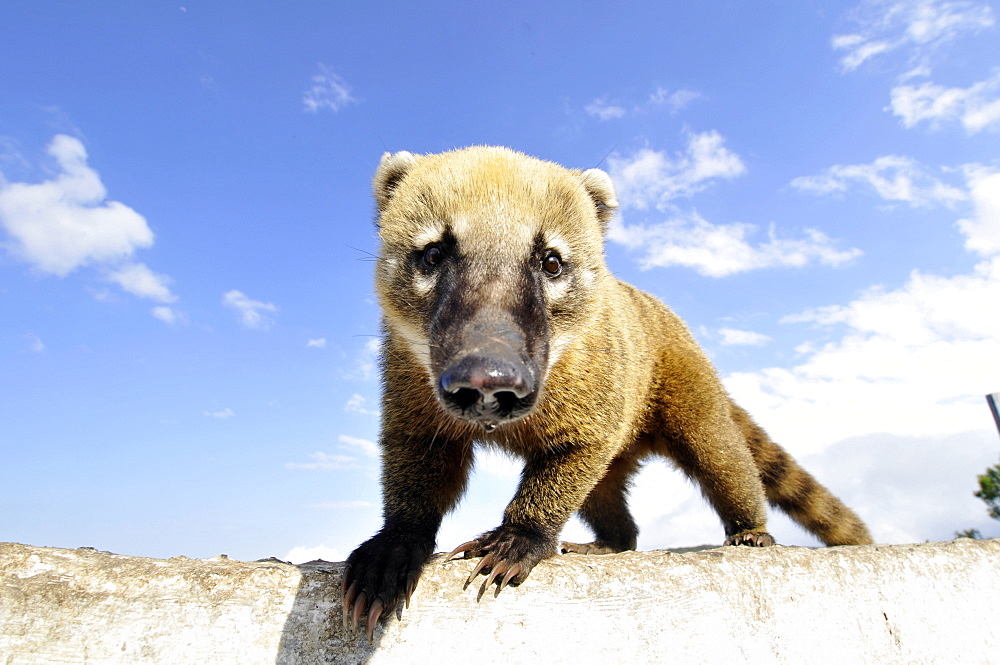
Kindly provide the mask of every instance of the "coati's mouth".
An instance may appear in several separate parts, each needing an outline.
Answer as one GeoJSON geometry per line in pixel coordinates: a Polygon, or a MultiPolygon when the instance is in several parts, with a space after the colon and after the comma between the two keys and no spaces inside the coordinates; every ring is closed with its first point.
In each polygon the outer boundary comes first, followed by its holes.
{"type": "Polygon", "coordinates": [[[488,432],[493,431],[497,426],[517,420],[529,414],[535,405],[539,393],[540,377],[538,366],[523,349],[523,336],[512,326],[501,325],[496,327],[473,326],[465,330],[461,347],[438,375],[437,392],[440,403],[449,414],[479,426],[488,432]]]}

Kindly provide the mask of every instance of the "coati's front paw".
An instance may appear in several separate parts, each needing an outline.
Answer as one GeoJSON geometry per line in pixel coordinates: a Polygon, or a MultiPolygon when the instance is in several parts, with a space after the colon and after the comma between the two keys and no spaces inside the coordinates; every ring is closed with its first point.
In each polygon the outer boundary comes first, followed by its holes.
{"type": "Polygon", "coordinates": [[[533,530],[515,526],[502,526],[481,535],[476,539],[462,544],[449,554],[445,561],[451,560],[461,553],[465,559],[483,557],[467,579],[463,588],[467,588],[474,578],[480,574],[488,576],[480,587],[477,597],[477,602],[481,599],[487,588],[495,582],[497,586],[494,596],[498,595],[507,585],[516,586],[524,581],[538,562],[556,554],[556,541],[533,530]]]}
{"type": "Polygon", "coordinates": [[[353,634],[357,634],[358,621],[363,616],[367,616],[364,625],[369,642],[372,642],[374,629],[380,617],[388,617],[395,611],[399,619],[404,605],[408,608],[410,598],[419,578],[422,569],[433,550],[433,539],[410,534],[387,533],[383,530],[357,548],[348,558],[344,570],[341,588],[344,628],[351,627],[353,634]]]}
{"type": "Polygon", "coordinates": [[[753,546],[758,547],[771,546],[775,545],[775,540],[769,533],[762,531],[744,531],[728,537],[724,544],[736,546],[753,546]]]}

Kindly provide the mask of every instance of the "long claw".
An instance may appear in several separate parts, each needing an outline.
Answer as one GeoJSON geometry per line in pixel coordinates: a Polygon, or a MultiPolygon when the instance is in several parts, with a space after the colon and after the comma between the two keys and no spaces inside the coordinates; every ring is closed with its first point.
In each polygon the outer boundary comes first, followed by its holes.
{"type": "Polygon", "coordinates": [[[484,580],[478,592],[476,598],[478,604],[485,593],[488,584],[488,580],[484,580]]]}
{"type": "Polygon", "coordinates": [[[405,608],[409,609],[410,600],[413,592],[417,586],[418,576],[412,573],[408,577],[405,592],[405,608]]]}
{"type": "Polygon", "coordinates": [[[353,636],[357,636],[357,628],[358,622],[366,607],[367,603],[367,597],[365,592],[361,592],[357,597],[353,613],[351,627],[353,636]]]}
{"type": "Polygon", "coordinates": [[[496,589],[494,597],[497,597],[502,590],[506,587],[512,578],[521,572],[521,566],[519,563],[515,563],[507,572],[496,589]]]}
{"type": "Polygon", "coordinates": [[[480,561],[470,574],[465,583],[463,590],[467,589],[473,579],[484,569],[492,565],[494,561],[492,553],[487,553],[480,561]]]}
{"type": "MultiPolygon", "coordinates": [[[[475,548],[478,544],[478,540],[472,540],[460,545],[447,555],[442,563],[448,562],[454,559],[455,555],[461,553],[465,553],[475,548]]],[[[462,558],[470,558],[465,556],[462,558]]]]}
{"type": "Polygon", "coordinates": [[[477,602],[479,602],[486,590],[502,572],[505,564],[501,563],[492,568],[491,572],[481,586],[477,598],[477,602]]]}
{"type": "Polygon", "coordinates": [[[349,619],[354,601],[357,593],[357,582],[351,582],[351,583],[347,590],[343,594],[342,602],[343,610],[343,626],[345,630],[349,627],[349,619]]]}
{"type": "Polygon", "coordinates": [[[342,572],[341,589],[341,593],[342,597],[344,596],[347,588],[350,577],[351,566],[346,564],[342,572]]]}
{"type": "Polygon", "coordinates": [[[373,633],[378,620],[381,615],[384,608],[384,602],[378,597],[372,604],[367,620],[366,631],[369,644],[373,644],[373,633]]]}
{"type": "MultiPolygon", "coordinates": [[[[494,580],[500,582],[502,578],[498,579],[503,572],[511,570],[507,566],[507,562],[502,562],[493,567],[493,568],[479,592],[479,597],[475,599],[478,604],[479,599],[483,597],[483,592],[490,587],[494,580]]],[[[498,585],[496,592],[492,595],[495,598],[500,595],[500,591],[503,587],[498,585]]]]}

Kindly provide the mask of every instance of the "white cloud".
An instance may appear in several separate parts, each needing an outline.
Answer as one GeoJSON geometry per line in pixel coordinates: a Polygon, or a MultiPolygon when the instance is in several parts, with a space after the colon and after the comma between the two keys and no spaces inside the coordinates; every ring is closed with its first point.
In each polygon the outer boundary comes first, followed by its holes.
{"type": "Polygon", "coordinates": [[[865,61],[874,56],[896,47],[883,40],[867,39],[859,34],[835,35],[831,43],[834,49],[850,51],[841,60],[841,67],[845,70],[849,71],[856,68],[865,61]]]}
{"type": "Polygon", "coordinates": [[[372,337],[366,341],[362,349],[356,357],[354,367],[351,369],[341,371],[341,378],[349,380],[371,381],[377,373],[378,359],[381,347],[381,339],[378,337],[372,337]]]}
{"type": "Polygon", "coordinates": [[[644,253],[639,263],[643,269],[672,266],[687,266],[706,276],[721,277],[750,270],[773,267],[800,267],[814,261],[834,266],[842,264],[860,255],[859,249],[839,250],[830,238],[818,230],[806,228],[803,239],[779,238],[773,226],[769,231],[767,241],[754,243],[751,238],[757,231],[757,227],[748,223],[711,224],[695,211],[680,211],[674,201],[701,191],[719,179],[735,178],[746,171],[741,158],[725,147],[721,134],[712,131],[689,136],[685,152],[673,156],[646,148],[629,157],[609,156],[609,171],[623,207],[646,210],[652,207],[669,215],[668,220],[654,224],[627,225],[622,214],[617,215],[609,227],[608,239],[644,253]]]}
{"type": "Polygon", "coordinates": [[[862,255],[858,249],[839,250],[831,239],[816,229],[805,229],[803,239],[778,238],[773,227],[769,230],[767,241],[754,244],[750,238],[758,230],[754,225],[741,223],[713,225],[694,212],[684,216],[678,214],[668,221],[654,225],[625,225],[621,215],[616,217],[609,229],[608,238],[635,250],[642,250],[644,254],[639,262],[642,269],[657,267],[682,266],[689,267],[706,276],[721,277],[756,269],[779,267],[802,267],[814,261],[835,267],[862,255]]]}
{"type": "Polygon", "coordinates": [[[799,190],[819,195],[846,192],[852,184],[861,184],[870,187],[882,198],[888,201],[902,202],[912,206],[951,205],[966,200],[967,194],[960,188],[946,184],[930,174],[914,160],[904,156],[890,155],[877,158],[872,164],[844,165],[833,165],[818,175],[797,177],[790,184],[799,190]]]}
{"type": "Polygon", "coordinates": [[[231,418],[235,416],[234,411],[228,407],[222,410],[214,412],[205,412],[205,416],[223,420],[231,418]]]}
{"type": "Polygon", "coordinates": [[[167,306],[157,306],[152,309],[152,313],[154,317],[168,324],[172,324],[181,323],[185,318],[174,309],[167,306]]]}
{"type": "Polygon", "coordinates": [[[348,412],[359,413],[365,415],[372,415],[376,416],[380,415],[380,410],[373,408],[369,408],[368,403],[366,398],[359,394],[354,393],[345,405],[344,410],[348,412]]]}
{"type": "Polygon", "coordinates": [[[626,115],[626,110],[621,106],[608,103],[606,96],[591,101],[584,109],[590,115],[595,117],[603,121],[622,118],[626,115]]]}
{"type": "MultiPolygon", "coordinates": [[[[15,172],[13,173],[27,172],[31,170],[31,165],[23,155],[19,146],[19,142],[11,137],[0,135],[0,170],[8,173],[15,172]]],[[[0,173],[0,188],[5,181],[3,173],[0,173]]]]}
{"type": "Polygon", "coordinates": [[[318,560],[333,562],[339,562],[344,560],[345,558],[338,549],[320,545],[313,547],[299,546],[292,548],[282,559],[288,561],[294,564],[300,564],[318,560]]]}
{"type": "Polygon", "coordinates": [[[366,378],[370,378],[374,373],[378,357],[381,351],[382,343],[382,338],[375,337],[366,341],[364,347],[363,369],[364,369],[366,378]]]}
{"type": "Polygon", "coordinates": [[[143,216],[119,202],[106,200],[106,190],[98,174],[88,166],[86,149],[78,139],[64,135],[56,135],[48,146],[48,153],[55,159],[60,171],[55,177],[40,184],[0,182],[0,223],[13,241],[6,246],[10,252],[43,272],[62,277],[82,266],[92,264],[114,263],[130,258],[137,249],[150,247],[155,239],[143,216]]]}
{"type": "Polygon", "coordinates": [[[379,449],[375,443],[365,439],[344,435],[340,435],[337,440],[342,444],[341,449],[358,452],[367,459],[362,460],[351,454],[330,453],[319,451],[308,454],[309,462],[290,462],[285,464],[285,468],[301,470],[319,470],[326,471],[363,468],[371,465],[371,459],[379,457],[379,449]]]}
{"type": "Polygon", "coordinates": [[[331,68],[324,64],[320,64],[318,73],[312,76],[310,87],[303,93],[303,102],[304,108],[307,112],[316,113],[322,110],[328,110],[336,112],[351,104],[359,103],[359,99],[355,97],[349,84],[331,68]]]}
{"type": "Polygon", "coordinates": [[[965,248],[970,251],[983,256],[992,256],[1000,254],[1000,171],[991,169],[978,165],[967,165],[964,169],[967,181],[972,208],[972,216],[958,221],[957,226],[966,237],[965,248]]]}
{"type": "MultiPolygon", "coordinates": [[[[959,529],[978,528],[988,535],[999,533],[1000,524],[988,518],[984,503],[973,496],[977,476],[996,461],[996,431],[980,430],[933,436],[905,436],[877,434],[855,437],[835,444],[820,454],[803,456],[802,464],[832,488],[844,502],[856,509],[866,522],[878,543],[904,543],[951,539],[959,529]]],[[[989,414],[984,399],[981,408],[989,414]]]]}
{"type": "Polygon", "coordinates": [[[139,297],[149,299],[163,303],[170,303],[177,300],[176,296],[172,294],[169,288],[170,278],[164,275],[154,273],[143,263],[131,263],[112,269],[108,273],[107,278],[118,285],[127,292],[139,297]]]}
{"type": "Polygon", "coordinates": [[[222,302],[223,304],[239,313],[241,324],[248,328],[266,330],[273,324],[273,318],[267,315],[277,311],[277,307],[273,304],[253,300],[238,290],[232,290],[224,294],[222,302]]]}
{"type": "Polygon", "coordinates": [[[359,468],[359,466],[357,458],[347,455],[332,454],[318,451],[307,455],[312,461],[310,462],[295,463],[291,462],[284,464],[287,469],[309,470],[338,470],[359,468]]]}
{"type": "Polygon", "coordinates": [[[365,439],[343,435],[339,435],[338,440],[351,448],[359,450],[363,454],[368,457],[379,457],[379,447],[373,442],[365,439]]]}
{"type": "Polygon", "coordinates": [[[42,340],[36,335],[32,334],[28,334],[23,336],[28,339],[29,343],[29,350],[35,353],[43,353],[46,349],[46,347],[42,340]]]}
{"type": "Polygon", "coordinates": [[[717,131],[688,135],[688,142],[684,152],[672,156],[663,151],[655,151],[645,147],[629,157],[613,155],[608,158],[609,172],[615,184],[619,200],[626,206],[644,209],[651,207],[663,210],[674,199],[690,196],[708,186],[713,180],[733,178],[743,174],[746,169],[739,156],[724,146],[724,139],[717,131]]]}
{"type": "Polygon", "coordinates": [[[721,344],[728,346],[762,346],[771,342],[772,338],[764,334],[755,332],[729,328],[722,328],[718,331],[722,338],[721,344]]]}
{"type": "Polygon", "coordinates": [[[814,450],[844,438],[879,432],[900,436],[944,436],[991,426],[983,395],[996,391],[1000,369],[1000,309],[993,306],[1000,298],[1000,171],[967,166],[968,190],[972,213],[956,225],[965,236],[967,248],[986,257],[971,273],[948,277],[914,271],[905,284],[895,289],[873,288],[846,305],[822,307],[784,319],[788,322],[809,322],[819,327],[823,334],[840,333],[834,341],[803,346],[804,359],[792,368],[774,367],[755,372],[734,373],[725,379],[733,395],[781,440],[801,442],[803,447],[814,450]]]}
{"type": "MultiPolygon", "coordinates": [[[[178,299],[169,289],[170,277],[152,272],[145,264],[130,260],[136,251],[152,246],[155,238],[144,217],[124,204],[106,199],[107,192],[98,173],[88,165],[86,149],[78,139],[62,134],[55,136],[46,149],[60,170],[57,175],[41,183],[7,183],[0,177],[0,227],[4,228],[12,240],[4,245],[9,252],[44,273],[63,277],[84,266],[100,266],[107,279],[132,295],[162,303],[171,303],[178,299]]],[[[168,308],[157,307],[152,310],[155,317],[168,322],[175,321],[167,313],[176,314],[168,308]]]]}
{"type": "Polygon", "coordinates": [[[857,25],[855,31],[833,36],[832,47],[836,50],[845,52],[840,62],[843,71],[852,71],[876,56],[899,50],[904,51],[910,60],[921,60],[935,48],[963,34],[975,33],[994,24],[993,12],[989,5],[972,2],[941,0],[866,0],[853,11],[852,22],[857,25]]]}
{"type": "Polygon", "coordinates": [[[641,102],[628,105],[610,102],[607,95],[594,99],[584,107],[585,113],[602,121],[616,120],[629,115],[642,115],[663,107],[667,108],[671,114],[676,114],[694,101],[702,96],[700,92],[686,89],[679,89],[674,91],[658,86],[646,99],[641,102]]]}
{"type": "Polygon", "coordinates": [[[306,344],[307,348],[325,348],[327,343],[326,338],[321,338],[317,339],[312,339],[308,340],[306,344]]]}
{"type": "Polygon", "coordinates": [[[995,389],[1000,370],[1000,341],[995,334],[1000,327],[1000,313],[983,303],[1000,302],[1000,261],[983,263],[975,274],[950,278],[914,273],[907,284],[893,291],[873,290],[848,305],[817,313],[811,320],[819,325],[846,325],[844,336],[812,351],[797,366],[730,375],[725,381],[737,400],[763,420],[781,440],[810,442],[816,447],[849,437],[878,432],[907,436],[950,434],[986,426],[983,395],[995,389]]]}
{"type": "Polygon", "coordinates": [[[702,96],[700,92],[686,89],[680,89],[672,92],[664,87],[658,87],[650,96],[648,100],[649,104],[657,106],[664,105],[668,107],[672,113],[677,113],[688,105],[702,96]]]}
{"type": "Polygon", "coordinates": [[[340,510],[354,508],[370,507],[374,505],[371,502],[359,500],[353,500],[351,501],[333,501],[310,504],[306,504],[304,507],[309,508],[327,510],[340,510]]]}
{"type": "Polygon", "coordinates": [[[917,85],[900,85],[892,89],[890,110],[900,117],[903,125],[909,129],[925,121],[934,129],[946,121],[959,121],[970,135],[986,129],[1000,129],[1000,70],[997,70],[991,78],[978,82],[967,88],[947,87],[928,82],[917,85]]]}

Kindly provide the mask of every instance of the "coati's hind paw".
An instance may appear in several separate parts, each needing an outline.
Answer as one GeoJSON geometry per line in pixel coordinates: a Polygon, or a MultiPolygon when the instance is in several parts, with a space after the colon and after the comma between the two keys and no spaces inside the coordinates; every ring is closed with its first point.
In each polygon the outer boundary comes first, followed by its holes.
{"type": "Polygon", "coordinates": [[[358,622],[364,617],[363,624],[369,643],[373,642],[374,629],[380,618],[391,616],[394,611],[399,619],[404,606],[408,608],[410,598],[415,588],[422,569],[433,549],[433,540],[411,534],[393,534],[382,531],[357,548],[348,558],[344,569],[341,588],[344,629],[350,627],[353,635],[357,634],[358,622]]]}
{"type": "Polygon", "coordinates": [[[620,553],[627,550],[612,545],[600,540],[596,540],[592,542],[580,544],[571,542],[563,542],[560,549],[562,554],[572,553],[590,555],[596,555],[620,553]]]}
{"type": "Polygon", "coordinates": [[[775,540],[769,533],[762,531],[744,531],[728,537],[724,544],[735,546],[747,546],[762,547],[775,545],[775,540]]]}
{"type": "Polygon", "coordinates": [[[486,575],[486,579],[482,584],[477,595],[477,603],[491,584],[496,584],[495,598],[507,586],[517,586],[525,580],[530,572],[540,560],[554,556],[556,552],[555,542],[551,539],[541,535],[534,531],[514,526],[501,526],[459,546],[446,557],[446,561],[452,560],[460,553],[464,559],[483,557],[467,578],[463,588],[467,589],[478,574],[486,575]]]}

